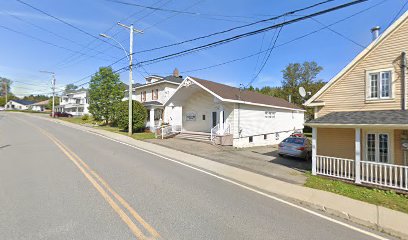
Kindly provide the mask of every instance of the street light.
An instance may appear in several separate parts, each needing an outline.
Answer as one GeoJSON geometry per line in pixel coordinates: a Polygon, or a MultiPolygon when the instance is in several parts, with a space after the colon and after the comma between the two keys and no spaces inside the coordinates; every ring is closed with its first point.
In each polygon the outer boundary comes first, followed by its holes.
{"type": "Polygon", "coordinates": [[[53,93],[52,102],[52,113],[51,115],[54,119],[55,113],[55,87],[56,79],[55,74],[54,72],[46,71],[41,71],[39,72],[50,74],[52,75],[52,88],[53,92],[51,93],[53,93]]]}
{"type": "Polygon", "coordinates": [[[129,53],[127,52],[121,43],[112,37],[104,33],[98,34],[102,37],[113,40],[114,41],[123,49],[129,61],[129,87],[128,91],[129,109],[129,120],[128,131],[128,135],[131,136],[133,132],[132,115],[132,88],[133,82],[132,78],[133,76],[132,72],[133,66],[133,33],[143,33],[143,31],[135,29],[134,30],[133,24],[129,26],[127,26],[119,22],[117,24],[122,27],[129,29],[130,35],[130,48],[129,53]]]}

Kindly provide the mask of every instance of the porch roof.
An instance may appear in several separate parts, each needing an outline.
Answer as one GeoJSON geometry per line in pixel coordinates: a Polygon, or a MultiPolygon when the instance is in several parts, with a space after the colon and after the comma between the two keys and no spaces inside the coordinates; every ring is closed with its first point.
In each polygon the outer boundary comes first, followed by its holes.
{"type": "Polygon", "coordinates": [[[161,102],[157,101],[145,101],[147,102],[142,102],[142,103],[145,107],[154,106],[161,106],[162,108],[163,104],[161,102]]]}
{"type": "Polygon", "coordinates": [[[359,126],[364,125],[380,125],[385,127],[398,126],[406,125],[403,127],[408,127],[408,111],[404,110],[377,110],[373,111],[353,111],[337,112],[333,112],[321,117],[317,118],[306,123],[305,125],[310,126],[320,126],[339,125],[337,126],[346,125],[346,126],[353,125],[359,126]]]}

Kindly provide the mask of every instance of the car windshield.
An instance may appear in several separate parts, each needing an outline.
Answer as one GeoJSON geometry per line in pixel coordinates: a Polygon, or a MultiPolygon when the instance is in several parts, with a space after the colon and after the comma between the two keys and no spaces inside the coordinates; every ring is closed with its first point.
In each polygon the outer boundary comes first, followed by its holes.
{"type": "Polygon", "coordinates": [[[305,140],[304,138],[288,138],[283,142],[294,144],[303,145],[303,144],[305,140]]]}

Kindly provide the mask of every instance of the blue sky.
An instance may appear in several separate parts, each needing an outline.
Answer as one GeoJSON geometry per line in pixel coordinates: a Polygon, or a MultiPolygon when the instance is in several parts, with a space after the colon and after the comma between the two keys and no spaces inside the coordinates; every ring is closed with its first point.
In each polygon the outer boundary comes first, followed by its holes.
{"type": "MultiPolygon", "coordinates": [[[[293,0],[282,1],[276,0],[250,0],[242,1],[223,0],[157,0],[149,1],[123,0],[123,1],[162,8],[201,13],[196,15],[150,10],[103,0],[44,0],[40,1],[22,0],[69,23],[95,36],[104,33],[114,36],[127,49],[129,45],[129,35],[127,31],[115,25],[119,20],[126,24],[134,23],[136,28],[144,30],[144,34],[135,34],[134,39],[134,51],[143,50],[173,43],[241,25],[316,3],[322,0],[305,1],[293,0]]],[[[125,56],[123,51],[112,46],[115,42],[109,45],[30,8],[14,0],[3,0],[0,4],[0,76],[14,80],[12,91],[19,96],[32,93],[50,93],[50,77],[39,70],[55,71],[57,78],[57,87],[62,88],[65,84],[77,81],[97,71],[99,67],[108,65],[125,56]],[[4,29],[4,26],[27,35],[26,36],[4,29]]],[[[367,2],[314,18],[327,25],[352,15],[377,4],[379,5],[335,25],[330,28],[357,43],[355,43],[327,29],[322,30],[309,36],[276,48],[272,52],[266,65],[252,85],[258,87],[267,86],[280,86],[282,71],[288,63],[308,61],[315,61],[325,69],[319,76],[322,80],[328,81],[362,50],[361,46],[367,46],[371,40],[370,28],[378,25],[385,29],[400,10],[407,0],[368,0],[367,2]]],[[[186,56],[146,66],[142,69],[134,70],[134,81],[140,83],[144,82],[143,76],[150,74],[165,75],[171,73],[176,66],[183,76],[190,75],[236,86],[248,84],[255,76],[265,58],[264,54],[205,70],[185,73],[182,72],[214,65],[253,54],[269,47],[275,30],[267,32],[186,56]]],[[[274,21],[232,32],[228,34],[157,51],[135,54],[136,62],[151,59],[245,32],[272,25],[274,21]]],[[[277,46],[323,27],[320,23],[313,20],[307,20],[283,27],[276,44],[277,46]]],[[[299,13],[303,15],[344,3],[350,0],[337,0],[322,6],[299,13]]],[[[113,65],[113,69],[119,69],[127,65],[127,59],[123,60],[113,65]]],[[[122,72],[121,81],[128,82],[128,72],[122,72]]],[[[88,78],[76,84],[88,82],[88,78]]],[[[294,18],[299,16],[289,16],[286,20],[294,18]]],[[[280,19],[274,23],[284,21],[280,19]]]]}

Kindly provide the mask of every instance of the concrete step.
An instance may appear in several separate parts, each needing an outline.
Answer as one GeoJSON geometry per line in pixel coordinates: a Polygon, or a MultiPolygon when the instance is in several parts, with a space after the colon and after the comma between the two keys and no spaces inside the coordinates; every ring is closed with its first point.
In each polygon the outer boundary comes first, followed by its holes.
{"type": "Polygon", "coordinates": [[[210,134],[202,133],[181,133],[177,135],[176,134],[175,138],[182,139],[197,141],[206,142],[210,142],[210,134]]]}

